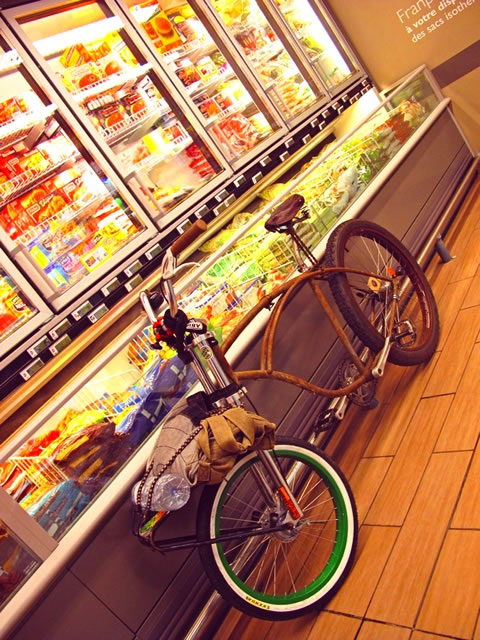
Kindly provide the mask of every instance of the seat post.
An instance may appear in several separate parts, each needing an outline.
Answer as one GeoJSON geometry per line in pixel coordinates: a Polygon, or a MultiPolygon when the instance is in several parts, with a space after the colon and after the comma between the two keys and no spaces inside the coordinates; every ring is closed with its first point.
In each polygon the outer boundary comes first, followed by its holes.
{"type": "Polygon", "coordinates": [[[310,267],[314,267],[317,262],[313,254],[297,233],[295,229],[292,221],[288,223],[288,227],[285,233],[291,238],[293,245],[295,257],[296,258],[299,271],[306,271],[309,267],[305,263],[299,250],[301,250],[310,263],[310,267]]]}

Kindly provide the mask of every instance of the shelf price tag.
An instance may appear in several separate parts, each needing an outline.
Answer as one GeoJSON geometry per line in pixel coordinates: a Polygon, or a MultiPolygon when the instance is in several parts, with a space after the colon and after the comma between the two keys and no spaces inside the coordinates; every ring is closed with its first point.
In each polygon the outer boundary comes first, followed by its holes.
{"type": "Polygon", "coordinates": [[[89,312],[93,307],[93,306],[90,301],[85,301],[82,305],[72,312],[72,316],[75,320],[79,320],[89,312]]]}
{"type": "Polygon", "coordinates": [[[138,274],[135,277],[130,280],[124,285],[127,291],[130,292],[143,281],[142,275],[138,274]]]}
{"type": "Polygon", "coordinates": [[[103,304],[98,307],[92,312],[88,315],[88,318],[93,325],[96,322],[108,312],[108,308],[106,304],[103,304]]]}
{"type": "Polygon", "coordinates": [[[45,363],[41,358],[36,358],[30,365],[20,372],[20,376],[25,380],[29,380],[37,371],[43,367],[45,363]]]}
{"type": "Polygon", "coordinates": [[[116,277],[113,279],[106,285],[101,289],[102,294],[106,297],[114,291],[120,286],[120,282],[118,278],[116,277]]]}
{"type": "Polygon", "coordinates": [[[155,245],[149,250],[145,253],[146,259],[151,260],[157,255],[161,252],[161,247],[159,243],[155,245]]]}
{"type": "Polygon", "coordinates": [[[242,175],[240,176],[234,180],[234,183],[235,187],[238,187],[245,183],[246,179],[245,175],[242,175]]]}
{"type": "Polygon", "coordinates": [[[124,271],[125,274],[130,277],[140,270],[142,266],[142,264],[140,260],[136,260],[136,261],[127,267],[124,271]]]}
{"type": "Polygon", "coordinates": [[[57,355],[69,345],[73,341],[68,334],[66,334],[63,336],[49,347],[49,350],[53,356],[57,355]]]}
{"type": "Polygon", "coordinates": [[[41,339],[36,342],[30,347],[27,350],[28,354],[33,358],[37,356],[40,352],[47,348],[51,343],[50,337],[44,335],[41,339]]]}
{"type": "Polygon", "coordinates": [[[221,202],[226,199],[228,195],[228,191],[225,189],[224,189],[218,193],[215,197],[215,198],[217,202],[221,202]]]}
{"type": "Polygon", "coordinates": [[[66,318],[63,320],[51,330],[49,332],[50,337],[55,340],[60,337],[60,335],[64,334],[72,325],[72,324],[68,318],[66,318]]]}

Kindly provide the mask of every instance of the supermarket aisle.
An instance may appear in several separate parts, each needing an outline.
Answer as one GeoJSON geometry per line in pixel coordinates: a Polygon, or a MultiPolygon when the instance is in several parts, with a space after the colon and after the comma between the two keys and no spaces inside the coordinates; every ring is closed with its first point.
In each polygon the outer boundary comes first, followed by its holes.
{"type": "Polygon", "coordinates": [[[446,242],[456,259],[443,265],[435,256],[427,272],[438,301],[441,323],[441,335],[438,351],[430,363],[413,370],[390,365],[377,393],[382,404],[373,412],[353,407],[327,449],[338,461],[350,479],[357,502],[361,527],[356,562],[347,581],[323,613],[276,624],[250,619],[231,609],[213,640],[317,640],[439,640],[444,637],[480,640],[480,407],[478,387],[480,375],[480,181],[478,178],[446,238],[446,242]]]}

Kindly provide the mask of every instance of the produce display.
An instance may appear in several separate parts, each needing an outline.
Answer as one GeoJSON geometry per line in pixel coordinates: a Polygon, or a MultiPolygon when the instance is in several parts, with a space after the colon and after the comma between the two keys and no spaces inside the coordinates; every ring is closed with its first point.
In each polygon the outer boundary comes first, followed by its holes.
{"type": "Polygon", "coordinates": [[[328,32],[312,8],[307,0],[275,0],[276,5],[291,29],[296,39],[302,47],[327,87],[332,87],[341,83],[351,75],[352,71],[328,32]]]}
{"type": "Polygon", "coordinates": [[[212,0],[212,5],[227,28],[240,46],[246,58],[257,72],[264,88],[272,100],[279,108],[286,119],[297,115],[316,102],[317,98],[305,79],[283,45],[254,0],[245,0],[241,3],[234,0],[212,0]]]}
{"type": "Polygon", "coordinates": [[[204,125],[210,134],[214,136],[228,157],[233,160],[256,146],[259,142],[272,133],[271,126],[214,41],[207,30],[188,3],[181,2],[177,4],[163,0],[149,0],[130,3],[131,14],[140,25],[158,53],[171,70],[180,80],[184,89],[200,113],[204,125]]]}
{"type": "MultiPolygon", "coordinates": [[[[100,18],[96,13],[90,29],[81,26],[69,32],[65,31],[71,24],[75,24],[75,12],[81,9],[75,9],[71,12],[71,21],[54,16],[45,19],[51,32],[50,43],[39,45],[53,71],[58,75],[72,99],[80,108],[115,155],[124,171],[133,171],[141,187],[155,202],[155,210],[161,214],[167,213],[220,172],[221,168],[185,118],[162,93],[150,63],[138,60],[121,36],[122,22],[118,17],[100,18]],[[71,43],[66,47],[55,42],[62,42],[62,33],[69,34],[71,43]]],[[[35,42],[45,25],[37,27],[37,21],[31,21],[24,27],[35,42]]]]}
{"type": "Polygon", "coordinates": [[[37,313],[37,310],[27,301],[22,293],[4,270],[0,268],[0,343],[37,313]]]}

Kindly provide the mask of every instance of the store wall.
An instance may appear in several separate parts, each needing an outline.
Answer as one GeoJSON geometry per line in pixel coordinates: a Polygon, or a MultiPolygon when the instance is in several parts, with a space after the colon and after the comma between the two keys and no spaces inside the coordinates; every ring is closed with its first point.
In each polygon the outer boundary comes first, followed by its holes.
{"type": "Polygon", "coordinates": [[[425,64],[432,70],[445,96],[452,98],[453,111],[474,150],[478,153],[480,148],[480,0],[378,0],[363,0],[356,2],[349,0],[329,0],[328,5],[343,30],[355,48],[373,80],[380,89],[384,89],[418,66],[425,64]]]}

